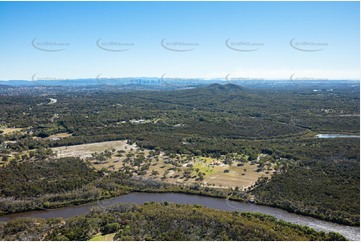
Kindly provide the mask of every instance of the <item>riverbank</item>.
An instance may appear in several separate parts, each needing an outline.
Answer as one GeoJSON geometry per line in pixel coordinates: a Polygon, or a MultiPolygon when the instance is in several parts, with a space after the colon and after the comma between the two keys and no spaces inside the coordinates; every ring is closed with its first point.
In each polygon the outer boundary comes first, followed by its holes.
{"type": "MultiPolygon", "coordinates": [[[[52,197],[48,195],[34,199],[22,200],[18,200],[11,198],[6,199],[2,201],[4,205],[8,201],[8,211],[0,211],[0,216],[13,215],[34,211],[39,211],[70,207],[71,206],[85,205],[90,203],[109,199],[134,192],[153,193],[179,193],[184,194],[204,196],[223,199],[227,198],[227,190],[203,188],[200,191],[198,187],[191,188],[187,187],[182,187],[164,183],[159,183],[153,180],[157,185],[162,184],[157,188],[140,187],[143,185],[140,181],[132,180],[127,183],[133,182],[132,186],[123,185],[118,187],[117,190],[111,191],[99,188],[95,191],[93,195],[84,199],[76,197],[73,199],[62,201],[57,200],[64,200],[68,194],[56,194],[56,196],[52,197]],[[24,206],[17,208],[16,212],[9,212],[12,210],[11,205],[15,206],[20,203],[24,206]]],[[[247,202],[247,200],[240,197],[233,197],[232,200],[237,201],[247,202]]],[[[79,191],[79,195],[81,198],[82,194],[88,191],[79,191]]]]}
{"type": "MultiPolygon", "coordinates": [[[[0,240],[63,240],[78,241],[95,239],[102,235],[110,235],[115,240],[141,241],[152,240],[174,241],[179,240],[219,240],[228,241],[232,240],[245,241],[256,240],[260,241],[275,240],[283,241],[288,240],[293,241],[328,240],[347,240],[340,233],[319,231],[308,227],[292,224],[264,214],[245,212],[229,212],[202,206],[198,204],[176,204],[165,202],[147,202],[143,204],[118,203],[105,207],[99,207],[84,215],[77,216],[70,219],[43,219],[31,218],[14,220],[4,224],[0,224],[0,240]]],[[[140,194],[134,194],[138,199],[140,194]]]]}
{"type": "MultiPolygon", "coordinates": [[[[207,207],[225,211],[252,212],[260,213],[269,215],[284,221],[302,226],[307,226],[318,231],[331,232],[337,232],[349,239],[354,240],[358,240],[360,231],[359,227],[354,227],[342,225],[321,220],[310,217],[302,216],[279,209],[250,203],[237,202],[224,199],[213,198],[208,196],[192,195],[177,193],[156,193],[131,193],[110,199],[98,201],[95,203],[69,207],[59,209],[30,212],[18,216],[10,215],[8,221],[17,218],[27,217],[54,218],[59,217],[68,218],[81,215],[85,215],[94,209],[105,209],[116,205],[117,204],[132,203],[143,204],[147,202],[155,202],[185,204],[198,204],[207,207]]],[[[4,215],[0,219],[0,220],[4,221],[4,215]]]]}
{"type": "Polygon", "coordinates": [[[95,194],[101,194],[97,196],[91,196],[86,199],[80,199],[68,200],[60,202],[56,201],[42,201],[42,198],[38,198],[38,201],[29,201],[35,204],[34,206],[27,206],[15,213],[3,212],[0,216],[9,215],[13,215],[19,213],[24,213],[34,211],[39,211],[53,209],[65,208],[71,206],[85,205],[94,202],[110,199],[131,193],[137,192],[153,194],[158,194],[177,193],[187,195],[195,195],[203,197],[215,198],[244,203],[263,205],[272,208],[276,208],[299,215],[306,216],[325,221],[350,226],[360,226],[357,224],[345,221],[333,219],[316,214],[305,213],[303,211],[271,203],[264,203],[258,199],[254,199],[249,193],[238,191],[231,191],[224,189],[219,189],[199,186],[195,185],[190,187],[184,186],[180,186],[154,181],[146,181],[149,184],[144,183],[145,181],[135,180],[128,180],[125,184],[119,185],[117,190],[110,191],[98,188],[100,190],[95,194]]]}
{"type": "Polygon", "coordinates": [[[260,205],[276,208],[284,210],[290,213],[294,213],[299,215],[311,217],[325,221],[326,221],[339,224],[342,225],[357,227],[361,226],[360,225],[360,222],[355,223],[351,221],[343,219],[332,218],[320,215],[321,214],[314,213],[310,213],[304,212],[301,210],[287,206],[283,206],[272,203],[265,203],[259,200],[256,200],[256,203],[260,205]]]}

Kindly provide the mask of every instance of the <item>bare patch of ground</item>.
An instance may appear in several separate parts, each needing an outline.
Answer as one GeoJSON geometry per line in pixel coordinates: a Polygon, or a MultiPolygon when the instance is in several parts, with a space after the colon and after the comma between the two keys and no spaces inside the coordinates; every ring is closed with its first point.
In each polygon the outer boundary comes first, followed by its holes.
{"type": "Polygon", "coordinates": [[[61,158],[62,157],[79,157],[83,159],[87,158],[92,157],[92,153],[98,152],[102,152],[109,149],[113,149],[117,150],[131,148],[135,148],[135,146],[129,145],[124,141],[109,141],[107,142],[103,142],[87,144],[78,145],[70,146],[66,146],[54,148],[52,149],[57,153],[57,157],[61,158]]]}

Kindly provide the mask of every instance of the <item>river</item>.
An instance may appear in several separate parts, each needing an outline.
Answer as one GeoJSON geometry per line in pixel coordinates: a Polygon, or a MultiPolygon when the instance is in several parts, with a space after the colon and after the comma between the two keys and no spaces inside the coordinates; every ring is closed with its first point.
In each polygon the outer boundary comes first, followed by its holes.
{"type": "Polygon", "coordinates": [[[356,135],[339,134],[338,134],[320,134],[316,135],[317,138],[321,138],[325,139],[332,138],[360,138],[360,136],[356,135]]]}
{"type": "Polygon", "coordinates": [[[228,211],[232,211],[236,210],[240,212],[248,211],[261,213],[271,215],[279,219],[296,224],[307,226],[319,231],[331,232],[332,231],[340,233],[350,240],[360,241],[360,228],[356,227],[337,224],[314,218],[290,213],[284,210],[276,208],[248,203],[236,202],[223,199],[193,195],[174,193],[131,193],[129,194],[102,201],[76,206],[65,207],[63,208],[27,212],[1,216],[0,221],[4,222],[13,219],[23,217],[46,218],[52,218],[57,217],[68,218],[88,213],[90,209],[96,206],[101,207],[105,207],[119,202],[126,203],[133,203],[142,204],[147,201],[162,202],[170,202],[182,204],[199,204],[211,208],[228,211]]]}

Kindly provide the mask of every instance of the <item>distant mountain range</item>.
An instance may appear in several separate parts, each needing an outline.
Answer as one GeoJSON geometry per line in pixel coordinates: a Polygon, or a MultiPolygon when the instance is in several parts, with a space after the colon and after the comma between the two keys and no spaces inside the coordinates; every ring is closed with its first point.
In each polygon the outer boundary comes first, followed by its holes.
{"type": "Polygon", "coordinates": [[[101,85],[115,85],[117,86],[134,84],[137,85],[155,85],[184,84],[182,85],[191,84],[195,84],[200,82],[207,83],[222,82],[222,79],[214,79],[210,80],[202,79],[171,78],[144,77],[130,78],[112,78],[102,77],[98,76],[98,78],[72,79],[55,79],[33,80],[29,81],[25,80],[16,80],[0,81],[0,85],[19,86],[60,86],[78,86],[101,85]]]}
{"type": "Polygon", "coordinates": [[[324,87],[331,88],[339,87],[345,84],[350,85],[359,85],[359,81],[345,80],[264,80],[237,80],[227,81],[223,79],[194,79],[172,78],[141,77],[137,78],[107,78],[97,77],[99,78],[79,79],[51,80],[33,80],[35,81],[18,80],[0,81],[0,88],[27,87],[55,87],[59,86],[64,87],[107,87],[107,86],[119,88],[133,89],[185,89],[198,87],[216,83],[221,84],[230,84],[223,87],[224,88],[234,88],[238,85],[249,88],[293,88],[295,87],[320,88],[324,87]]]}

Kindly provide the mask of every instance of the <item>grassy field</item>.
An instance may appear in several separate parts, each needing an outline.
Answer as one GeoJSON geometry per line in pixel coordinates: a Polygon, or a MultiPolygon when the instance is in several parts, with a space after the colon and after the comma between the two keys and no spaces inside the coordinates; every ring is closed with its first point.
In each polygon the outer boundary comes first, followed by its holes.
{"type": "Polygon", "coordinates": [[[24,128],[0,128],[0,131],[4,131],[3,132],[4,135],[14,132],[20,131],[24,128]]]}
{"type": "Polygon", "coordinates": [[[171,158],[161,151],[155,155],[153,151],[141,149],[134,144],[129,144],[125,141],[111,141],[107,142],[103,142],[79,145],[53,148],[56,153],[58,158],[67,157],[79,157],[91,163],[97,170],[106,169],[115,171],[129,166],[133,169],[133,175],[138,177],[150,178],[170,183],[190,185],[197,182],[205,186],[224,188],[233,188],[237,187],[244,189],[254,184],[259,178],[264,176],[271,177],[273,170],[258,171],[258,165],[245,162],[241,164],[234,162],[230,165],[226,164],[220,159],[199,156],[190,158],[184,155],[177,155],[171,158]],[[128,162],[133,161],[141,156],[144,157],[144,164],[149,164],[149,168],[141,174],[138,174],[143,165],[135,166],[128,162]],[[109,156],[100,161],[94,154],[101,154],[105,152],[111,152],[109,156]],[[203,179],[199,179],[199,173],[202,173],[203,179]],[[172,161],[177,161],[176,165],[172,161]]]}
{"type": "Polygon", "coordinates": [[[206,176],[205,180],[208,185],[213,184],[219,187],[236,187],[236,186],[245,188],[251,186],[261,177],[266,176],[271,177],[270,173],[268,174],[261,172],[257,172],[258,168],[256,164],[251,165],[250,163],[245,163],[244,166],[239,167],[235,165],[222,167],[215,167],[213,175],[206,176]],[[229,173],[223,172],[228,168],[229,173]]]}
{"type": "Polygon", "coordinates": [[[99,232],[99,234],[90,239],[89,241],[113,241],[113,239],[115,235],[115,233],[108,234],[104,235],[101,235],[99,232]]]}

